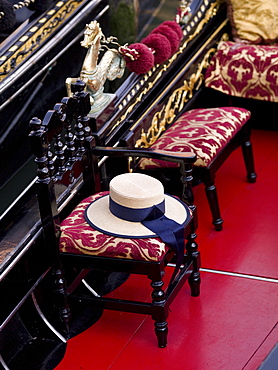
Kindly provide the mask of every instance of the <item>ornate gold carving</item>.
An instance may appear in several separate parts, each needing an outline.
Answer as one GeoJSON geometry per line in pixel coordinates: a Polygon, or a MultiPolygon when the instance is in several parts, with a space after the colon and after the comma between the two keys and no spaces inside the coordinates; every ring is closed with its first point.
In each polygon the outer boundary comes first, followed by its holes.
{"type": "Polygon", "coordinates": [[[76,9],[80,7],[85,0],[70,0],[68,1],[61,1],[55,4],[55,9],[44,14],[38,21],[39,26],[34,26],[28,30],[26,32],[17,43],[17,50],[11,48],[2,55],[0,61],[0,82],[10,74],[21,63],[30,56],[30,54],[43,44],[44,41],[49,37],[62,25],[64,21],[68,19],[76,9]],[[43,19],[43,25],[41,22],[43,19]]]}
{"type": "Polygon", "coordinates": [[[167,102],[163,107],[161,111],[157,112],[154,116],[150,127],[146,133],[142,129],[141,138],[136,141],[135,147],[142,147],[147,148],[151,146],[174,120],[177,114],[177,113],[181,112],[185,105],[192,97],[195,91],[199,89],[203,81],[204,77],[203,72],[208,66],[211,55],[215,53],[216,49],[212,47],[205,55],[201,63],[199,63],[198,67],[195,73],[190,76],[189,80],[185,80],[182,86],[174,91],[170,97],[167,102]]]}
{"type": "MultiPolygon", "coordinates": [[[[129,114],[133,111],[135,106],[141,102],[143,97],[147,94],[156,82],[160,79],[163,74],[172,64],[175,61],[179,54],[183,53],[186,48],[191,41],[201,32],[204,26],[211,18],[215,16],[223,0],[217,0],[211,4],[203,18],[198,24],[195,30],[192,34],[188,36],[180,47],[178,51],[167,61],[161,66],[159,66],[159,72],[155,75],[153,80],[150,82],[147,80],[151,77],[157,72],[158,68],[157,66],[153,67],[148,73],[142,76],[143,81],[142,85],[147,85],[140,93],[136,98],[134,102],[128,108],[116,123],[111,131],[112,131],[122,122],[126,119],[129,114]]],[[[195,25],[195,21],[191,20],[186,28],[183,33],[185,37],[193,29],[195,25]]],[[[128,103],[135,94],[132,96],[127,96],[126,100],[119,106],[119,110],[123,110],[128,103]]],[[[205,9],[198,15],[198,21],[204,13],[205,9]]],[[[205,0],[205,5],[210,5],[205,0]]]]}
{"type": "Polygon", "coordinates": [[[226,33],[225,32],[222,36],[220,41],[228,41],[229,39],[229,35],[226,33]]]}

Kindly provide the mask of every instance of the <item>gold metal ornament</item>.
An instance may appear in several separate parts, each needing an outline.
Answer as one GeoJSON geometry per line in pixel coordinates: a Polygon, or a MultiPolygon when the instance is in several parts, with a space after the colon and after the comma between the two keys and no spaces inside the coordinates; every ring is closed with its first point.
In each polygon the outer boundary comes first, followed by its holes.
{"type": "Polygon", "coordinates": [[[111,81],[117,78],[121,78],[125,70],[125,62],[123,58],[117,50],[108,48],[108,43],[117,44],[115,37],[105,38],[98,21],[91,21],[86,27],[84,34],[84,38],[80,45],[88,49],[87,53],[84,60],[79,77],[75,78],[70,77],[66,79],[66,86],[68,95],[71,96],[71,84],[80,79],[84,81],[86,85],[85,91],[90,93],[92,108],[90,114],[99,113],[108,105],[115,96],[114,94],[104,93],[104,84],[107,79],[111,81]],[[107,50],[102,57],[98,64],[99,53],[105,46],[107,50]]]}

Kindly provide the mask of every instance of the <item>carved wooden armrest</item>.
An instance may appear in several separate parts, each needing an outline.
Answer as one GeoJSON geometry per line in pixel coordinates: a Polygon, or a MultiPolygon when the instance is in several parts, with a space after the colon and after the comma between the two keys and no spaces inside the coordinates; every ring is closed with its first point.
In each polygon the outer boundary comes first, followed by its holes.
{"type": "Polygon", "coordinates": [[[124,147],[103,147],[97,146],[92,149],[94,155],[107,155],[123,157],[138,157],[153,158],[166,161],[174,162],[182,164],[183,163],[193,164],[196,160],[196,155],[192,152],[172,152],[163,150],[159,150],[150,148],[146,149],[131,149],[124,147]]]}
{"type": "Polygon", "coordinates": [[[151,148],[145,149],[132,149],[117,147],[99,147],[97,146],[91,149],[94,155],[110,156],[127,157],[139,157],[152,158],[160,160],[173,162],[180,163],[181,181],[183,185],[183,189],[181,199],[191,207],[194,212],[195,207],[193,204],[194,200],[192,188],[192,182],[193,178],[192,173],[193,169],[193,165],[196,160],[196,155],[192,152],[173,152],[161,150],[156,150],[151,148]]]}

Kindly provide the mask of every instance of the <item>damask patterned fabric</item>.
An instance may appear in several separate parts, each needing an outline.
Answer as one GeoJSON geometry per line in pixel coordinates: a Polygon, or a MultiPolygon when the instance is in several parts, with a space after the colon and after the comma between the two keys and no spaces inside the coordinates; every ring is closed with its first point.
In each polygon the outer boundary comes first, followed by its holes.
{"type": "MultiPolygon", "coordinates": [[[[221,108],[205,109],[194,109],[183,114],[152,146],[152,148],[170,151],[181,152],[193,152],[197,155],[197,159],[194,165],[197,166],[208,167],[218,154],[235,135],[247,121],[251,115],[249,111],[241,108],[226,107],[221,108]]],[[[179,164],[144,158],[140,162],[140,168],[147,169],[158,167],[177,167],[179,164]]]]}
{"type": "Polygon", "coordinates": [[[274,102],[278,102],[278,46],[241,44],[229,41],[220,43],[217,51],[211,60],[210,65],[206,71],[205,76],[205,85],[209,87],[232,96],[242,97],[274,102]]]}
{"type": "Polygon", "coordinates": [[[78,254],[85,254],[105,257],[122,258],[151,261],[160,261],[169,249],[161,240],[160,238],[152,238],[130,239],[110,236],[96,230],[91,227],[86,221],[84,217],[84,211],[89,204],[96,199],[108,193],[109,192],[100,192],[83,200],[65,220],[61,223],[60,252],[64,252],[78,254]]]}
{"type": "Polygon", "coordinates": [[[229,19],[231,24],[234,41],[238,42],[240,40],[254,44],[270,44],[278,41],[278,0],[227,0],[228,6],[228,11],[229,19]]]}

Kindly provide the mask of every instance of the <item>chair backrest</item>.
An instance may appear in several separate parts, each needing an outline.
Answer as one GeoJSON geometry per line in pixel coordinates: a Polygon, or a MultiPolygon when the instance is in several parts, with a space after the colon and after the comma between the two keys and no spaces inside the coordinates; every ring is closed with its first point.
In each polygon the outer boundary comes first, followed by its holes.
{"type": "Polygon", "coordinates": [[[33,118],[30,122],[31,131],[29,135],[30,148],[35,157],[35,161],[38,167],[37,172],[38,198],[43,230],[47,229],[46,238],[48,242],[56,244],[58,239],[59,233],[60,216],[64,212],[66,217],[66,210],[71,202],[78,203],[79,199],[78,194],[82,187],[82,193],[81,198],[95,191],[95,182],[93,170],[91,150],[94,141],[89,124],[90,119],[87,115],[91,109],[89,95],[83,91],[85,84],[81,81],[77,81],[73,87],[74,97],[67,97],[62,99],[61,103],[56,104],[53,110],[48,110],[43,119],[33,118]]]}

